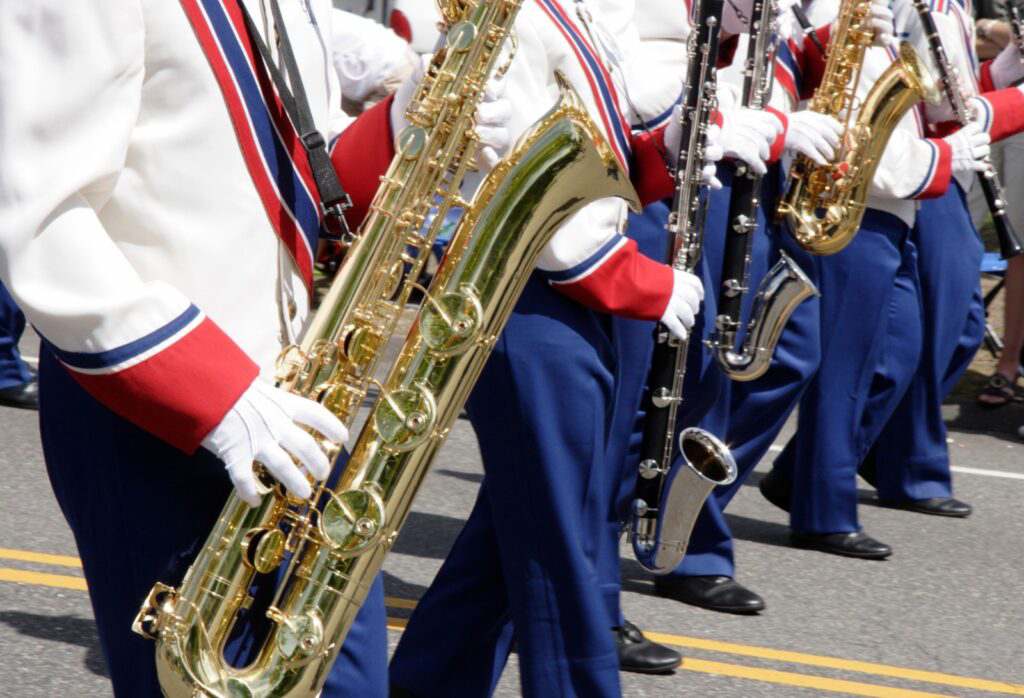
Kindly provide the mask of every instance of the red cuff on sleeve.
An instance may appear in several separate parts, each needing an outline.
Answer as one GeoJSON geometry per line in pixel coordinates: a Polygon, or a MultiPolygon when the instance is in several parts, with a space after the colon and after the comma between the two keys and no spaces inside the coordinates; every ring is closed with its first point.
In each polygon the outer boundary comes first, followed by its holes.
{"type": "Polygon", "coordinates": [[[184,452],[192,455],[259,374],[258,367],[239,346],[212,321],[193,309],[194,317],[179,331],[171,331],[169,338],[164,328],[130,345],[100,354],[70,354],[50,346],[77,382],[98,401],[115,413],[184,452]]]}
{"type": "Polygon", "coordinates": [[[779,119],[782,124],[782,130],[771,145],[768,162],[770,164],[778,162],[782,155],[784,148],[788,127],[788,118],[784,113],[770,106],[766,106],[766,111],[775,115],[779,119]]]}
{"type": "Polygon", "coordinates": [[[732,35],[720,41],[719,50],[716,67],[720,69],[730,66],[733,62],[738,45],[739,35],[732,35]]]}
{"type": "Polygon", "coordinates": [[[659,320],[663,315],[670,299],[674,282],[674,273],[668,265],[654,261],[640,252],[635,240],[628,240],[620,247],[585,275],[562,283],[553,282],[553,286],[562,293],[585,306],[597,311],[634,319],[659,320]]]}
{"type": "Polygon", "coordinates": [[[667,165],[664,141],[666,126],[650,132],[636,133],[632,135],[632,161],[630,171],[631,179],[643,205],[669,197],[674,193],[675,184],[667,165]]]}
{"type": "Polygon", "coordinates": [[[1016,86],[983,93],[981,97],[983,104],[989,108],[989,114],[982,116],[989,120],[988,131],[993,142],[997,142],[1024,130],[1024,94],[1016,86]]]}
{"type": "Polygon", "coordinates": [[[991,72],[994,59],[989,59],[980,64],[979,91],[982,92],[989,92],[997,89],[991,72]]]}
{"type": "Polygon", "coordinates": [[[918,199],[936,198],[945,194],[951,181],[952,148],[944,139],[927,139],[933,146],[937,148],[936,161],[932,166],[929,178],[913,198],[918,199]]]}
{"type": "Polygon", "coordinates": [[[346,214],[349,225],[354,231],[366,216],[380,183],[380,179],[387,171],[395,155],[394,140],[390,123],[390,108],[394,97],[389,97],[363,113],[338,136],[331,148],[331,158],[343,187],[351,197],[353,205],[346,214]]]}

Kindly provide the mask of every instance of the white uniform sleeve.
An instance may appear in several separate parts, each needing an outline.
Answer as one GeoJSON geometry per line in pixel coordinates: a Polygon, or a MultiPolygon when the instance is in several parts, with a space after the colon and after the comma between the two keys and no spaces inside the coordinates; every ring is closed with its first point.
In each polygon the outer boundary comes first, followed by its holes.
{"type": "Polygon", "coordinates": [[[122,415],[137,414],[143,427],[165,422],[165,432],[153,431],[183,449],[192,450],[233,403],[258,371],[244,353],[179,291],[162,281],[143,281],[104,228],[100,215],[115,191],[129,153],[131,136],[139,115],[144,77],[144,25],[140,3],[121,0],[37,0],[0,3],[0,191],[0,275],[33,325],[81,384],[100,400],[122,415]],[[201,404],[181,393],[193,388],[187,374],[179,375],[180,390],[166,390],[171,375],[199,355],[189,374],[210,384],[201,404]],[[243,366],[219,378],[218,366],[233,362],[243,366]]]}

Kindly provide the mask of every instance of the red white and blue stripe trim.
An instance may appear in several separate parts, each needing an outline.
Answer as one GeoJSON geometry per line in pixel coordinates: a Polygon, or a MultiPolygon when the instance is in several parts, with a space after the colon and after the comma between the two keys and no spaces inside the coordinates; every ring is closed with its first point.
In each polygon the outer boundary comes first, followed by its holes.
{"type": "Polygon", "coordinates": [[[930,158],[926,173],[919,184],[908,198],[917,199],[935,198],[942,195],[947,191],[951,178],[952,151],[951,146],[942,139],[930,138],[925,140],[930,150],[930,158]]]}
{"type": "Polygon", "coordinates": [[[59,360],[72,371],[93,375],[112,374],[129,368],[143,362],[179,341],[186,335],[196,329],[205,319],[205,315],[195,305],[191,305],[172,321],[140,338],[116,348],[94,353],[65,351],[50,344],[50,349],[59,360]]]}
{"type": "Polygon", "coordinates": [[[166,324],[141,338],[112,349],[98,352],[73,352],[60,349],[44,339],[45,346],[67,368],[74,379],[99,402],[115,413],[168,443],[187,453],[193,453],[259,374],[259,368],[220,328],[194,305],[190,305],[184,312],[166,324]]]}
{"type": "Polygon", "coordinates": [[[802,90],[802,71],[796,57],[800,49],[793,39],[785,41],[780,41],[775,55],[775,78],[794,103],[799,101],[802,90]]]}
{"type": "Polygon", "coordinates": [[[180,0],[223,95],[246,165],[273,228],[290,252],[309,288],[312,284],[313,259],[320,233],[321,215],[317,190],[305,149],[249,37],[238,0],[180,0]]]}
{"type": "Polygon", "coordinates": [[[610,138],[613,150],[623,166],[628,167],[631,150],[629,125],[622,112],[617,92],[610,74],[602,57],[587,40],[583,33],[564,10],[557,0],[537,0],[538,5],[553,22],[566,39],[575,54],[591,88],[601,119],[610,138]]]}
{"type": "Polygon", "coordinates": [[[604,243],[599,249],[590,255],[586,259],[566,270],[553,272],[546,272],[545,276],[552,285],[576,283],[583,280],[625,246],[628,238],[617,234],[604,243]]]}
{"type": "Polygon", "coordinates": [[[632,128],[633,132],[654,130],[667,125],[675,108],[681,103],[682,99],[681,93],[672,104],[661,113],[648,120],[644,120],[639,114],[634,113],[634,121],[632,128]]]}

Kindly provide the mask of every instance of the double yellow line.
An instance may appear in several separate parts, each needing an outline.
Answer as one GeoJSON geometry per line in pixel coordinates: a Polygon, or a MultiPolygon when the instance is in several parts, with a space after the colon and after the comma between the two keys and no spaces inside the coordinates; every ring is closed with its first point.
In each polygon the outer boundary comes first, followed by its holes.
{"type": "MultiPolygon", "coordinates": [[[[679,648],[773,662],[867,675],[956,689],[964,689],[988,693],[1024,696],[1024,684],[1018,684],[860,661],[657,632],[645,631],[645,635],[651,640],[679,648]]],[[[689,671],[852,695],[886,698],[922,698],[955,694],[932,693],[877,684],[831,678],[822,676],[686,657],[681,669],[689,671]]],[[[16,568],[0,567],[0,581],[85,591],[86,585],[83,576],[48,573],[16,568]]],[[[0,559],[48,566],[81,569],[81,562],[77,557],[0,548],[0,559]]],[[[390,609],[412,610],[416,605],[416,600],[386,596],[386,604],[390,609]]],[[[388,627],[399,632],[405,628],[406,619],[389,617],[388,627]]]]}

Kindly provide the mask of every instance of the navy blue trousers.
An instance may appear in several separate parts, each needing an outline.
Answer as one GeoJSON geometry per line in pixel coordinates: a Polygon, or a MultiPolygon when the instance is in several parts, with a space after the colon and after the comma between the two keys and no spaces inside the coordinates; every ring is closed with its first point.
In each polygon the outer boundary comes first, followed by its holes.
{"type": "Polygon", "coordinates": [[[25,383],[30,379],[31,375],[27,366],[21,358],[18,348],[18,344],[24,330],[26,322],[24,316],[5,287],[0,283],[0,389],[8,388],[25,383]]]}
{"type": "Polygon", "coordinates": [[[798,430],[774,463],[778,475],[792,482],[791,527],[797,531],[823,534],[858,530],[856,479],[857,468],[871,444],[870,427],[865,428],[865,418],[884,424],[901,399],[910,377],[901,379],[899,370],[883,370],[881,362],[885,348],[890,348],[884,360],[898,366],[916,365],[920,351],[921,333],[915,250],[905,223],[891,214],[869,209],[854,240],[843,251],[819,260],[819,279],[821,318],[821,365],[800,401],[798,430]]]}
{"type": "MultiPolygon", "coordinates": [[[[155,581],[177,584],[202,546],[232,488],[221,462],[204,449],[188,457],[106,409],[85,392],[45,348],[40,362],[40,426],[47,469],[56,498],[72,530],[82,560],[103,653],[107,661],[115,695],[133,698],[161,696],[156,676],[153,643],[131,633],[132,620],[155,581]]],[[[322,696],[387,696],[387,636],[382,584],[379,579],[348,637],[322,696]]],[[[228,645],[226,656],[235,662],[243,659],[250,650],[251,639],[241,635],[228,645]]],[[[255,590],[256,608],[272,594],[274,578],[268,578],[255,590]]],[[[255,613],[241,619],[241,627],[259,627],[266,620],[255,613]]]]}
{"type": "Polygon", "coordinates": [[[513,639],[518,653],[522,691],[525,696],[619,696],[618,660],[598,560],[605,553],[612,485],[619,466],[607,463],[615,390],[615,349],[608,316],[588,310],[554,291],[538,273],[529,282],[466,405],[479,442],[486,474],[471,515],[436,577],[414,611],[389,668],[392,684],[422,697],[489,696],[504,667],[513,639]]]}
{"type": "MultiPolygon", "coordinates": [[[[919,363],[900,368],[914,371],[907,391],[875,444],[876,482],[880,499],[896,501],[950,496],[952,491],[949,456],[941,410],[942,402],[966,370],[983,339],[985,323],[978,268],[984,249],[970,216],[963,190],[954,182],[943,197],[922,202],[911,236],[916,248],[921,291],[923,326],[923,344],[919,363]]],[[[870,424],[868,438],[878,425],[870,424]]],[[[898,343],[890,338],[889,346],[898,343]]]]}

